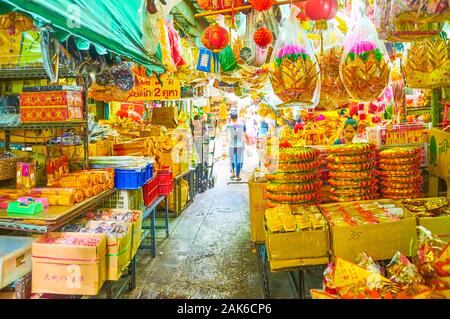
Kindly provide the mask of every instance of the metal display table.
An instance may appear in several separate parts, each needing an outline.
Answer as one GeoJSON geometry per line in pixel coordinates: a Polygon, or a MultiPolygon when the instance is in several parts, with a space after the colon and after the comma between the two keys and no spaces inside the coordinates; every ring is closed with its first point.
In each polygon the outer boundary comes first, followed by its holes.
{"type": "Polygon", "coordinates": [[[195,196],[195,169],[191,169],[173,178],[174,185],[173,202],[174,211],[177,216],[184,211],[193,201],[195,196]],[[182,198],[181,183],[183,179],[187,179],[189,186],[188,197],[186,205],[183,209],[182,206],[182,198]]]}
{"type": "Polygon", "coordinates": [[[169,237],[169,219],[168,204],[168,200],[166,196],[159,196],[153,203],[144,209],[143,214],[143,227],[142,225],[143,232],[143,236],[142,234],[140,249],[150,249],[151,256],[154,257],[156,256],[156,229],[165,229],[166,233],[166,237],[169,237]],[[165,213],[165,225],[163,226],[156,225],[156,208],[164,199],[165,213]],[[150,234],[150,245],[143,245],[142,243],[150,234]],[[144,225],[144,220],[150,219],[150,225],[144,225]]]}
{"type": "Polygon", "coordinates": [[[107,198],[113,194],[116,190],[112,189],[104,192],[96,196],[94,196],[72,206],[50,206],[41,213],[34,215],[30,215],[8,214],[6,209],[0,209],[0,228],[4,229],[37,233],[45,233],[53,231],[69,222],[83,213],[90,209],[94,209],[102,204],[103,200],[107,198]]]}
{"type": "MultiPolygon", "coordinates": [[[[256,243],[256,252],[258,263],[258,267],[263,284],[264,296],[265,299],[270,299],[271,297],[270,286],[268,278],[268,255],[265,243],[256,243]]],[[[305,299],[305,271],[313,267],[317,267],[318,265],[312,266],[302,266],[282,269],[278,271],[288,272],[290,276],[293,281],[297,291],[299,299],[305,299]]]]}

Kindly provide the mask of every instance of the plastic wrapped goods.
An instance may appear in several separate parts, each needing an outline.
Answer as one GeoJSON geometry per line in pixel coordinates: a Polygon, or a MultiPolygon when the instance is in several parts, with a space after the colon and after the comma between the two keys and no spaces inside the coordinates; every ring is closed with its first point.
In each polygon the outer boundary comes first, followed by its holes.
{"type": "Polygon", "coordinates": [[[320,93],[320,69],[311,45],[306,33],[300,26],[293,10],[290,15],[285,21],[282,27],[278,38],[274,46],[269,72],[270,79],[274,92],[284,103],[278,108],[289,107],[295,107],[312,108],[318,105],[320,93]]]}
{"type": "Polygon", "coordinates": [[[341,104],[348,102],[350,98],[340,77],[339,71],[339,67],[344,50],[343,43],[345,39],[344,35],[335,24],[330,24],[328,29],[323,34],[323,51],[318,56],[321,73],[321,89],[319,106],[327,110],[333,110],[339,108],[341,104]]]}
{"type": "Polygon", "coordinates": [[[405,0],[376,0],[375,9],[375,24],[379,32],[381,38],[392,41],[419,41],[437,35],[442,29],[444,21],[448,20],[449,16],[449,5],[448,0],[435,0],[427,1],[405,0]]]}
{"type": "Polygon", "coordinates": [[[450,74],[449,45],[449,41],[442,35],[438,35],[425,41],[419,41],[413,44],[408,50],[404,67],[404,72],[407,85],[412,88],[432,88],[446,86],[450,84],[450,74]]]}
{"type": "Polygon", "coordinates": [[[344,44],[344,51],[340,66],[340,72],[341,78],[347,91],[351,97],[357,100],[369,102],[376,99],[382,95],[389,82],[389,75],[390,71],[389,64],[389,57],[385,45],[378,37],[375,27],[371,21],[367,16],[363,15],[358,20],[351,31],[347,35],[344,44]]]}

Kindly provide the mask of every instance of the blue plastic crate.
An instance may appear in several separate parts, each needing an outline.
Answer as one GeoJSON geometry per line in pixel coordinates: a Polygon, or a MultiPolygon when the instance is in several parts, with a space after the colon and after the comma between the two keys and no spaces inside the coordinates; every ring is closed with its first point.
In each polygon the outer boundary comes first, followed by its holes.
{"type": "Polygon", "coordinates": [[[147,167],[146,168],[146,182],[150,181],[154,176],[154,170],[153,163],[148,163],[147,167]]]}
{"type": "Polygon", "coordinates": [[[146,169],[144,166],[143,168],[123,169],[115,168],[115,188],[121,190],[133,190],[141,188],[145,184],[146,180],[145,181],[146,173],[146,169]]]}

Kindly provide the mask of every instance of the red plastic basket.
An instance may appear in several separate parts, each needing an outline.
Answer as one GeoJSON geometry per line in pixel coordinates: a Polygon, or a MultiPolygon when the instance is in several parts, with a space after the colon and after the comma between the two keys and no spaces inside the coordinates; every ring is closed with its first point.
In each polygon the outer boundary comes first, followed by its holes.
{"type": "Polygon", "coordinates": [[[159,178],[155,177],[143,186],[143,190],[144,204],[147,206],[151,205],[158,196],[159,195],[158,190],[159,189],[158,184],[159,178]]]}
{"type": "Polygon", "coordinates": [[[159,181],[158,180],[159,185],[166,185],[173,184],[173,176],[172,171],[170,166],[164,166],[162,169],[158,170],[157,176],[159,181]]]}
{"type": "Polygon", "coordinates": [[[173,183],[172,183],[168,185],[159,185],[158,187],[158,191],[159,195],[166,196],[172,193],[173,191],[173,183]]]}

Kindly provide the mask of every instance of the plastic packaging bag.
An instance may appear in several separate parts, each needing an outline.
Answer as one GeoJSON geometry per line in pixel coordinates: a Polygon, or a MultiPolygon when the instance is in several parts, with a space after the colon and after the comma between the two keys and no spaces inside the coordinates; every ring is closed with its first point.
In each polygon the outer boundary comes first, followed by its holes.
{"type": "Polygon", "coordinates": [[[381,38],[392,41],[415,41],[428,38],[438,34],[442,29],[445,19],[445,15],[448,15],[448,0],[415,1],[411,0],[377,0],[375,6],[375,24],[380,33],[381,38]]]}
{"type": "Polygon", "coordinates": [[[389,57],[384,43],[379,39],[374,25],[366,15],[362,15],[347,35],[344,45],[344,53],[340,65],[340,72],[341,78],[347,91],[351,97],[357,100],[369,102],[378,98],[384,91],[388,84],[390,71],[389,64],[389,57]]]}
{"type": "Polygon", "coordinates": [[[172,59],[173,60],[176,67],[179,68],[187,64],[183,56],[183,52],[181,46],[182,48],[180,37],[178,33],[175,29],[172,20],[165,20],[165,25],[167,29],[168,37],[171,51],[171,55],[172,59]]]}
{"type": "Polygon", "coordinates": [[[227,46],[226,48],[222,50],[219,54],[219,59],[221,67],[224,72],[232,71],[237,69],[237,63],[233,53],[233,51],[230,46],[227,46]]]}
{"type": "Polygon", "coordinates": [[[445,86],[450,83],[450,64],[448,52],[448,41],[443,35],[439,35],[427,40],[414,43],[408,50],[406,58],[406,62],[404,68],[404,72],[407,85],[412,88],[431,88],[445,86]]]}
{"type": "Polygon", "coordinates": [[[284,103],[278,106],[278,108],[287,108],[291,107],[304,108],[314,108],[319,103],[320,87],[320,69],[317,61],[310,41],[296,18],[296,14],[293,9],[289,16],[284,22],[277,40],[274,47],[269,73],[272,86],[275,93],[284,103]]]}
{"type": "Polygon", "coordinates": [[[322,43],[323,51],[318,56],[321,73],[321,91],[319,107],[329,110],[334,110],[340,107],[340,105],[349,101],[350,97],[348,94],[340,77],[339,68],[340,63],[344,49],[343,45],[345,38],[344,34],[339,30],[335,24],[330,23],[328,29],[323,34],[323,39],[322,43]]]}

